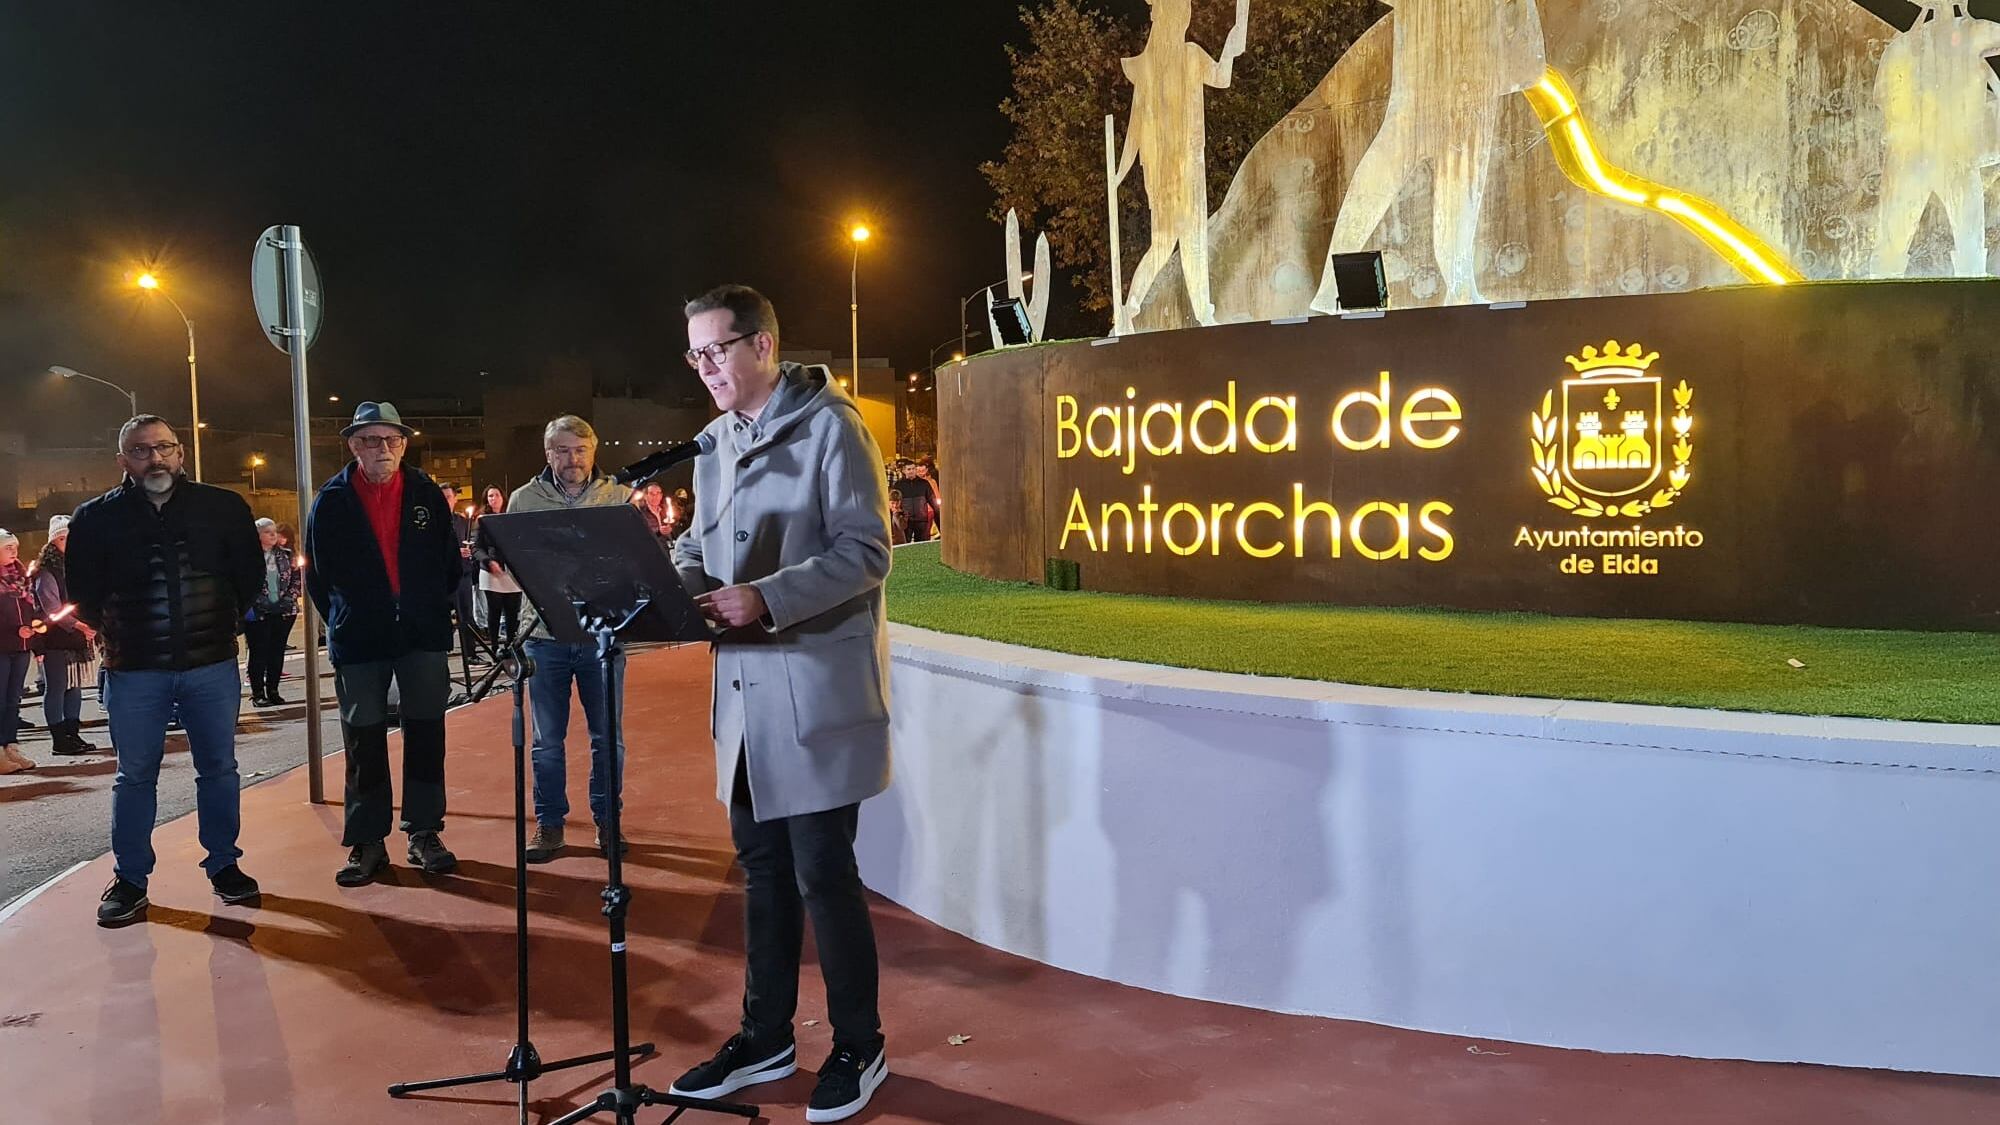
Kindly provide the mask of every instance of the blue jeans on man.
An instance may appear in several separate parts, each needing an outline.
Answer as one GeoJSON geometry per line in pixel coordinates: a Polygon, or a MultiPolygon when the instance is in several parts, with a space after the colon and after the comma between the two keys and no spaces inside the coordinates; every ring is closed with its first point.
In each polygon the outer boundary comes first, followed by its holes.
{"type": "Polygon", "coordinates": [[[195,770],[198,838],[206,854],[201,866],[210,877],[236,863],[242,853],[236,845],[240,829],[240,783],[234,743],[241,702],[241,674],[234,658],[184,671],[107,671],[102,699],[118,761],[112,799],[112,847],[117,877],[145,889],[156,860],[150,840],[157,816],[157,786],[169,716],[177,712],[186,733],[195,770]]]}
{"type": "MultiPolygon", "coordinates": [[[[591,745],[592,765],[589,786],[589,804],[593,819],[601,827],[605,822],[611,765],[608,716],[605,711],[603,672],[594,645],[580,645],[530,638],[524,648],[534,667],[529,684],[534,724],[532,756],[535,812],[538,825],[553,829],[562,826],[570,809],[566,788],[566,737],[569,720],[572,683],[581,700],[591,745]]],[[[618,758],[623,759],[623,740],[621,735],[618,758]]]]}

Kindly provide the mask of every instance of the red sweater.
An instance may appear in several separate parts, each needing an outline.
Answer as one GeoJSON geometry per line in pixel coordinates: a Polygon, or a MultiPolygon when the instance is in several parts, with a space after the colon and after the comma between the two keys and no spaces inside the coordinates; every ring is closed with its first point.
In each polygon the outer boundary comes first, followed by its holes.
{"type": "Polygon", "coordinates": [[[399,554],[404,475],[400,470],[387,483],[376,485],[358,471],[353,477],[353,483],[381,551],[392,594],[400,598],[400,575],[399,554]]]}

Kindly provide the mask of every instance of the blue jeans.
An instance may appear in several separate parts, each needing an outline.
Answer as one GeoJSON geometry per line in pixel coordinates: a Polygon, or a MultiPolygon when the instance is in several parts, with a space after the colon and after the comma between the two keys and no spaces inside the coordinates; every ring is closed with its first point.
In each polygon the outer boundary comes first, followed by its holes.
{"type": "Polygon", "coordinates": [[[240,829],[240,782],[234,749],[235,731],[241,703],[241,679],[234,658],[186,671],[108,671],[103,700],[118,761],[112,800],[112,846],[117,876],[143,889],[156,862],[150,840],[157,814],[157,785],[169,714],[176,710],[186,731],[196,775],[198,838],[207,854],[201,866],[210,876],[236,863],[242,854],[236,845],[240,829]]]}
{"type": "MultiPolygon", "coordinates": [[[[602,672],[594,645],[573,645],[549,640],[529,639],[524,647],[535,668],[529,682],[534,731],[532,756],[535,812],[538,824],[552,828],[562,826],[570,808],[566,790],[566,745],[572,682],[581,698],[592,749],[589,802],[593,819],[602,826],[606,813],[610,758],[602,672]]],[[[624,748],[622,734],[617,754],[622,767],[624,748]]]]}

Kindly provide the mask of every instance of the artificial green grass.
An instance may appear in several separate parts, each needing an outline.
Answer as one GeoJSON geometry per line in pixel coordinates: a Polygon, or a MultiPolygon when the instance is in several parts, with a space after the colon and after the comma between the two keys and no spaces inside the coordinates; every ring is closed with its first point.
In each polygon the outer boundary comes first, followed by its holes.
{"type": "Polygon", "coordinates": [[[970,577],[943,566],[936,544],[898,548],[886,598],[889,618],[900,623],[1068,653],[1209,670],[1418,689],[1787,713],[1983,724],[2000,723],[2000,636],[1662,621],[1567,618],[1538,615],[1195,600],[1055,590],[970,577]]]}

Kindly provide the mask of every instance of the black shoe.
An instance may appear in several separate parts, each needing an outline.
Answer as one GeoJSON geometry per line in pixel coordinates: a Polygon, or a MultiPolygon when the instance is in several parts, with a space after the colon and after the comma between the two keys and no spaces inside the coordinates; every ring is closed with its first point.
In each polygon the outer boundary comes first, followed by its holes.
{"type": "Polygon", "coordinates": [[[97,911],[97,923],[103,927],[115,927],[143,919],[149,905],[149,900],[145,890],[120,878],[115,878],[101,897],[101,903],[97,911]]]}
{"type": "Polygon", "coordinates": [[[289,701],[283,698],[276,689],[266,693],[264,697],[264,705],[273,707],[289,705],[289,701]]]}
{"type": "Polygon", "coordinates": [[[457,864],[456,858],[441,842],[436,832],[418,832],[410,836],[407,855],[410,863],[421,868],[426,874],[443,874],[453,871],[457,864]]]}
{"type": "Polygon", "coordinates": [[[99,753],[99,748],[81,738],[74,730],[70,724],[64,723],[51,729],[51,753],[63,756],[78,756],[99,753]]]}
{"type": "Polygon", "coordinates": [[[260,692],[253,692],[250,697],[250,701],[254,707],[263,707],[267,705],[267,698],[260,692]]]}
{"type": "Polygon", "coordinates": [[[380,872],[388,867],[389,859],[383,841],[378,840],[352,846],[347,862],[335,875],[336,883],[344,887],[357,887],[372,882],[380,872]]]}
{"type": "MultiPolygon", "coordinates": [[[[600,852],[608,855],[605,845],[606,837],[604,829],[600,827],[596,831],[595,846],[600,852]]],[[[618,842],[618,853],[621,857],[628,854],[630,846],[628,841],[621,837],[618,842]]]]}
{"type": "Polygon", "coordinates": [[[712,1100],[721,1098],[747,1086],[782,1079],[796,1073],[796,1046],[789,1042],[776,1046],[755,1044],[740,1033],[731,1038],[712,1059],[689,1070],[670,1087],[670,1093],[684,1097],[712,1100]]]}
{"type": "Polygon", "coordinates": [[[226,904],[241,904],[259,898],[260,888],[256,881],[243,872],[238,865],[233,864],[209,877],[215,894],[226,904]]]}
{"type": "Polygon", "coordinates": [[[869,1054],[838,1046],[819,1070],[819,1080],[809,1101],[806,1117],[808,1123],[837,1122],[860,1113],[888,1074],[885,1048],[878,1046],[869,1054]]]}
{"type": "Polygon", "coordinates": [[[554,858],[564,847],[564,830],[562,825],[549,826],[538,825],[534,834],[526,845],[525,858],[529,863],[545,863],[554,858]]]}
{"type": "Polygon", "coordinates": [[[72,753],[79,754],[94,754],[101,753],[102,749],[80,736],[80,721],[70,721],[62,725],[62,736],[72,748],[72,753]]]}

